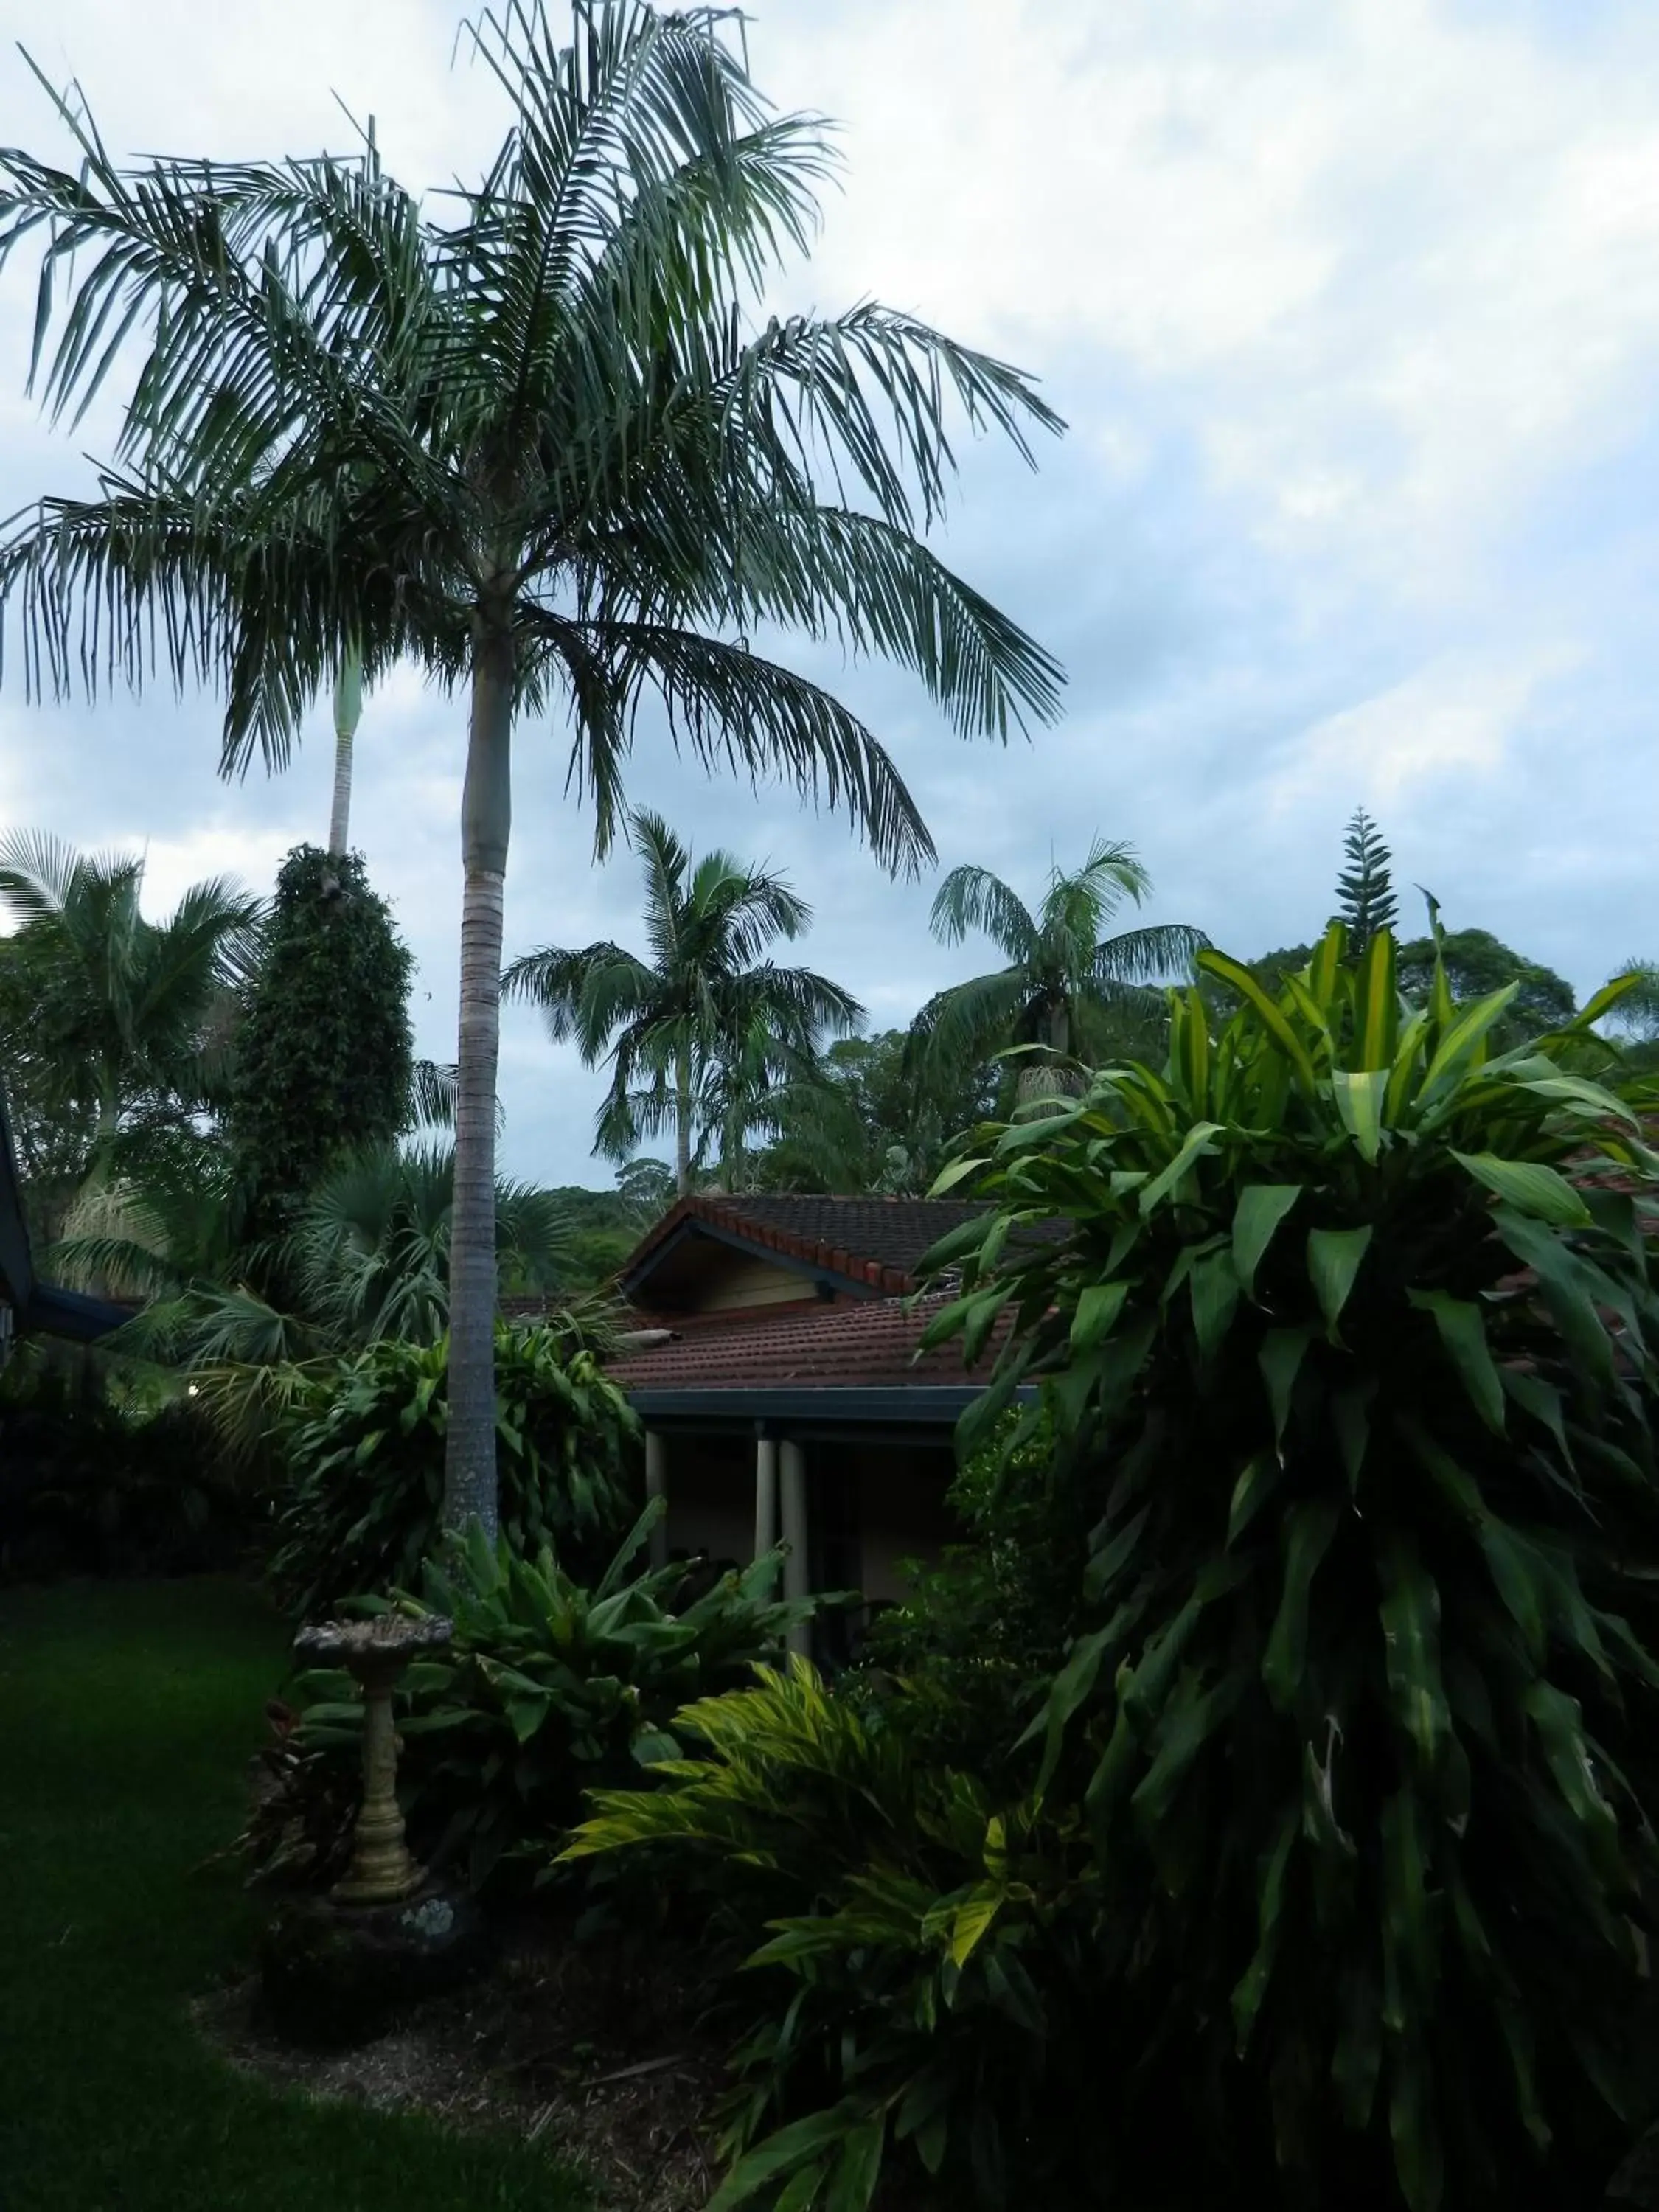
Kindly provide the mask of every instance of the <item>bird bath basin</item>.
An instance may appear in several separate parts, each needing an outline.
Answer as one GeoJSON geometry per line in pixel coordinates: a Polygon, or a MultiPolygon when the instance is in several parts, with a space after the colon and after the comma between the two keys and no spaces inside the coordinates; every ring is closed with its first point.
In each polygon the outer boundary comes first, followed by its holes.
{"type": "Polygon", "coordinates": [[[392,1695],[398,1680],[410,1660],[447,1646],[453,1634],[453,1623],[439,1615],[414,1617],[392,1613],[362,1620],[331,1620],[303,1627],[295,1639],[295,1655],[312,1664],[347,1668],[361,1687],[364,1713],[362,1805],[353,1831],[353,1861],[331,1895],[342,1905],[369,1906],[400,1903],[421,1887],[426,1877],[408,1850],[396,1787],[398,1744],[392,1714],[392,1695]]]}

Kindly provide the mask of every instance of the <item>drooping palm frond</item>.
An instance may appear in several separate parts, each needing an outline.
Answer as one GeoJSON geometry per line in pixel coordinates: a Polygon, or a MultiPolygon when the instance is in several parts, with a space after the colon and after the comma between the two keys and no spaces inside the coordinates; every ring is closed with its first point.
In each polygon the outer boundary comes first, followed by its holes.
{"type": "Polygon", "coordinates": [[[1186,924],[1163,924],[1121,933],[1103,940],[1095,947],[1085,970],[1091,989],[1103,995],[1115,984],[1165,983],[1189,978],[1194,970],[1197,957],[1210,943],[1206,933],[1186,924]]]}
{"type": "Polygon", "coordinates": [[[1030,979],[1024,969],[1012,967],[971,980],[933,996],[916,1015],[911,1029],[919,1048],[939,1063],[983,1060],[1009,1041],[1030,996],[1030,979]]]}
{"type": "Polygon", "coordinates": [[[1030,963],[1040,940],[1039,927],[1012,888],[989,870],[970,863],[951,869],[937,892],[929,918],[933,933],[946,944],[960,943],[973,931],[984,931],[1012,963],[1030,963]]]}

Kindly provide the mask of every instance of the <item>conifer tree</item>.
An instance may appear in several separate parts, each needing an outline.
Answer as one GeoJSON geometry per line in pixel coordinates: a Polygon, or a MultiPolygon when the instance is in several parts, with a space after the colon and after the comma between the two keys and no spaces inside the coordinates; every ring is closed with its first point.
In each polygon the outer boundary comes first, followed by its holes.
{"type": "Polygon", "coordinates": [[[1375,936],[1395,926],[1398,910],[1391,884],[1390,854],[1377,828],[1363,806],[1357,808],[1347,826],[1343,847],[1348,865],[1338,877],[1338,916],[1348,929],[1350,954],[1363,953],[1375,936]]]}

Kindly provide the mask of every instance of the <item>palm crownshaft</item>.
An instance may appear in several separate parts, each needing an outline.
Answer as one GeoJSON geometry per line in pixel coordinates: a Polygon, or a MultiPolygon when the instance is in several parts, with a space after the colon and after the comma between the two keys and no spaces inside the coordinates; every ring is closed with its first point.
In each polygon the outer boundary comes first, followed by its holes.
{"type": "Polygon", "coordinates": [[[1027,426],[1059,427],[1020,374],[880,307],[745,329],[744,307],[781,250],[805,247],[828,155],[815,118],[771,116],[725,38],[718,11],[661,17],[639,0],[577,0],[569,47],[559,49],[542,0],[514,0],[474,32],[513,111],[499,156],[443,226],[385,173],[372,137],[356,157],[261,165],[159,161],[125,172],[65,101],[81,166],[60,172],[18,150],[0,153],[0,257],[39,237],[44,262],[33,374],[54,416],[84,409],[134,331],[147,345],[113,461],[93,501],[49,500],[0,547],[0,595],[18,611],[30,684],[63,690],[83,671],[136,684],[155,665],[223,688],[225,769],[287,762],[303,714],[351,646],[369,686],[404,657],[471,701],[461,836],[464,878],[447,1507],[449,1522],[495,1523],[493,1170],[500,962],[515,718],[563,704],[571,716],[571,780],[592,802],[602,849],[622,817],[623,777],[646,702],[703,763],[788,780],[848,811],[889,866],[915,866],[931,848],[912,799],[872,732],[824,690],[750,651],[745,639],[770,622],[915,668],[959,731],[997,733],[1056,708],[1058,671],[1027,636],[941,565],[915,534],[939,514],[953,465],[945,404],[1025,446],[1027,426]],[[73,266],[78,281],[61,313],[52,278],[73,266]]]}
{"type": "Polygon", "coordinates": [[[512,963],[502,988],[541,1006],[555,1041],[572,1040],[590,1066],[609,1056],[613,1081],[599,1120],[598,1148],[620,1158],[667,1127],[675,1133],[677,1188],[682,1196],[690,1189],[696,1123],[714,1121],[729,1136],[736,1094],[812,1058],[824,1036],[856,1028],[863,1010],[839,987],[809,969],[781,966],[764,956],[779,939],[793,939],[805,930],[811,912],[780,874],[745,866],[726,852],[713,850],[696,860],[661,817],[642,811],[630,817],[629,834],[643,867],[647,954],[642,957],[608,941],[574,950],[544,948],[512,963]]]}
{"type": "Polygon", "coordinates": [[[1035,912],[992,871],[969,863],[950,872],[935,898],[930,921],[936,937],[950,945],[981,932],[1003,952],[1006,965],[939,994],[917,1018],[917,1038],[932,1054],[948,1062],[979,1057],[1011,1045],[1035,1048],[1040,1057],[1021,1079],[1027,1091],[1053,1085],[1053,1068],[1079,1049],[1091,1018],[1139,1010],[1159,980],[1188,972],[1208,939],[1188,924],[1164,924],[1107,933],[1108,925],[1126,901],[1139,907],[1151,889],[1150,877],[1129,845],[1097,841],[1080,870],[1068,875],[1054,866],[1035,912]]]}

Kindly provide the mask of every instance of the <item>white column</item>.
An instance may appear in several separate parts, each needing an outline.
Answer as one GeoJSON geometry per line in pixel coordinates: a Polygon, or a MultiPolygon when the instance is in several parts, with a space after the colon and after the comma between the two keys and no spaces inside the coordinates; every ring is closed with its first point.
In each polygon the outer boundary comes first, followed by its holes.
{"type": "Polygon", "coordinates": [[[778,1538],[778,1447],[775,1439],[763,1434],[757,1440],[756,1463],[756,1508],[754,1557],[758,1559],[775,1547],[778,1538]]]}
{"type": "MultiPolygon", "coordinates": [[[[784,1595],[790,1599],[802,1598],[809,1593],[808,1521],[805,1455],[799,1443],[787,1440],[781,1447],[781,1534],[787,1548],[784,1571],[784,1595]]],[[[811,1626],[804,1625],[790,1632],[789,1650],[805,1654],[811,1650],[811,1626]]]]}
{"type": "MultiPolygon", "coordinates": [[[[667,1499],[665,1439],[660,1432],[647,1429],[645,1434],[645,1484],[647,1500],[667,1499]]],[[[668,1532],[665,1514],[654,1524],[649,1534],[647,1558],[653,1570],[668,1563],[668,1532]]]]}

